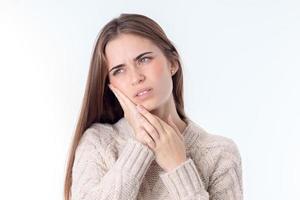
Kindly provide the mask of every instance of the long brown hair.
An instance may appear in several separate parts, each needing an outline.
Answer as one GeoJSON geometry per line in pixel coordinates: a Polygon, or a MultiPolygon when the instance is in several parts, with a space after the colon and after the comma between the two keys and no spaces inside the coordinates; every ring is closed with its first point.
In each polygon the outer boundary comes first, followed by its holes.
{"type": "Polygon", "coordinates": [[[105,55],[105,48],[108,42],[122,33],[128,33],[137,35],[149,39],[160,48],[168,60],[173,64],[178,65],[178,71],[172,76],[173,86],[173,95],[177,111],[182,120],[186,121],[186,116],[184,111],[183,90],[183,77],[180,57],[176,49],[172,43],[167,37],[162,28],[153,20],[143,15],[137,14],[126,14],[124,13],[108,22],[102,29],[95,44],[90,64],[86,86],[80,113],[75,132],[69,153],[68,161],[66,171],[64,187],[64,196],[65,200],[71,200],[72,170],[76,149],[85,130],[94,123],[114,123],[123,117],[123,111],[117,99],[109,88],[108,85],[109,79],[108,81],[107,63],[105,55]]]}

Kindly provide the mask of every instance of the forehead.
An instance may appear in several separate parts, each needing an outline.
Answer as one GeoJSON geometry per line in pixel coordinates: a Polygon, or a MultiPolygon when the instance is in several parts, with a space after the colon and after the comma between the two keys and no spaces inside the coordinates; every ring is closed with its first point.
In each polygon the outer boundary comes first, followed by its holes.
{"type": "Polygon", "coordinates": [[[131,34],[121,34],[116,38],[108,42],[105,49],[105,52],[109,65],[119,64],[125,62],[127,58],[128,59],[132,59],[136,57],[139,54],[147,51],[151,51],[156,52],[161,50],[150,40],[146,38],[139,36],[131,34]]]}

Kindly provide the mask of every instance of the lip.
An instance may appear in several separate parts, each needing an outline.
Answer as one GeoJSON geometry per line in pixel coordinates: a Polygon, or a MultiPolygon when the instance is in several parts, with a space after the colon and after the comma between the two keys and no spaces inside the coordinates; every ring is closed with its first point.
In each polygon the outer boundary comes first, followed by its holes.
{"type": "Polygon", "coordinates": [[[144,88],[137,91],[134,96],[135,97],[137,98],[145,96],[150,92],[152,91],[152,88],[148,87],[146,88],[144,88]],[[149,92],[141,96],[138,96],[138,94],[144,91],[146,91],[147,90],[151,90],[149,92]]]}

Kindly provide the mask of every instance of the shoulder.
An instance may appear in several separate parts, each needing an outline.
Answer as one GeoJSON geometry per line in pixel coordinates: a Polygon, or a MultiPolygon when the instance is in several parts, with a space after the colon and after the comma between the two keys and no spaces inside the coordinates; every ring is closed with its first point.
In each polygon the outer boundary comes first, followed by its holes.
{"type": "Polygon", "coordinates": [[[79,142],[78,149],[83,148],[89,145],[89,146],[93,146],[95,149],[99,151],[104,149],[105,150],[113,141],[113,135],[114,131],[111,124],[105,123],[94,123],[84,131],[79,142]]]}
{"type": "Polygon", "coordinates": [[[84,146],[87,144],[94,145],[94,146],[98,151],[103,150],[105,154],[110,153],[114,156],[120,148],[121,149],[129,138],[130,136],[130,131],[132,131],[124,118],[120,118],[116,123],[102,123],[96,122],[91,125],[86,129],[81,137],[79,146],[84,146]]]}
{"type": "Polygon", "coordinates": [[[196,124],[194,127],[194,129],[197,134],[197,139],[193,143],[191,150],[191,154],[197,162],[204,162],[211,167],[208,168],[212,169],[220,164],[226,164],[237,165],[241,165],[241,157],[238,146],[234,140],[228,137],[227,137],[207,131],[207,130],[196,124]]]}
{"type": "Polygon", "coordinates": [[[188,143],[192,143],[191,148],[193,151],[197,151],[202,154],[206,154],[212,151],[217,152],[222,152],[226,151],[226,152],[230,151],[234,154],[238,154],[238,149],[237,145],[234,141],[234,140],[228,137],[223,136],[220,134],[213,133],[204,128],[197,123],[189,119],[190,125],[189,134],[187,137],[188,143]]]}
{"type": "Polygon", "coordinates": [[[197,141],[193,148],[193,151],[200,153],[202,157],[203,156],[214,162],[219,159],[223,157],[224,158],[225,157],[229,160],[231,160],[237,162],[241,162],[241,158],[238,146],[234,140],[228,137],[223,136],[206,132],[206,134],[203,134],[197,141]]]}
{"type": "Polygon", "coordinates": [[[236,154],[238,153],[238,149],[237,145],[234,140],[228,137],[223,136],[215,134],[209,133],[208,133],[201,143],[202,147],[208,151],[210,150],[220,152],[230,152],[234,154],[236,154]]]}
{"type": "Polygon", "coordinates": [[[194,162],[197,169],[199,170],[199,174],[202,179],[207,190],[212,194],[216,195],[220,194],[222,195],[224,191],[231,187],[239,188],[242,192],[242,162],[240,154],[238,147],[236,143],[233,139],[214,133],[210,132],[203,128],[199,125],[195,125],[193,131],[196,139],[193,143],[190,154],[194,162]]]}

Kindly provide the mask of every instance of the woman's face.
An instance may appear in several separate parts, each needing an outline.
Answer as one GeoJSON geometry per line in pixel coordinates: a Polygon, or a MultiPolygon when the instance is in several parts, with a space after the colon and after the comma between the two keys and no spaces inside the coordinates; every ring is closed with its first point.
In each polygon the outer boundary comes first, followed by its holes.
{"type": "Polygon", "coordinates": [[[172,96],[172,79],[171,68],[174,72],[178,69],[171,67],[171,64],[161,51],[151,40],[132,34],[121,34],[116,38],[108,42],[105,52],[108,62],[109,79],[111,84],[117,88],[136,104],[141,104],[150,111],[165,105],[169,101],[172,96]],[[138,92],[145,89],[152,89],[146,93],[137,95],[138,92]]]}

